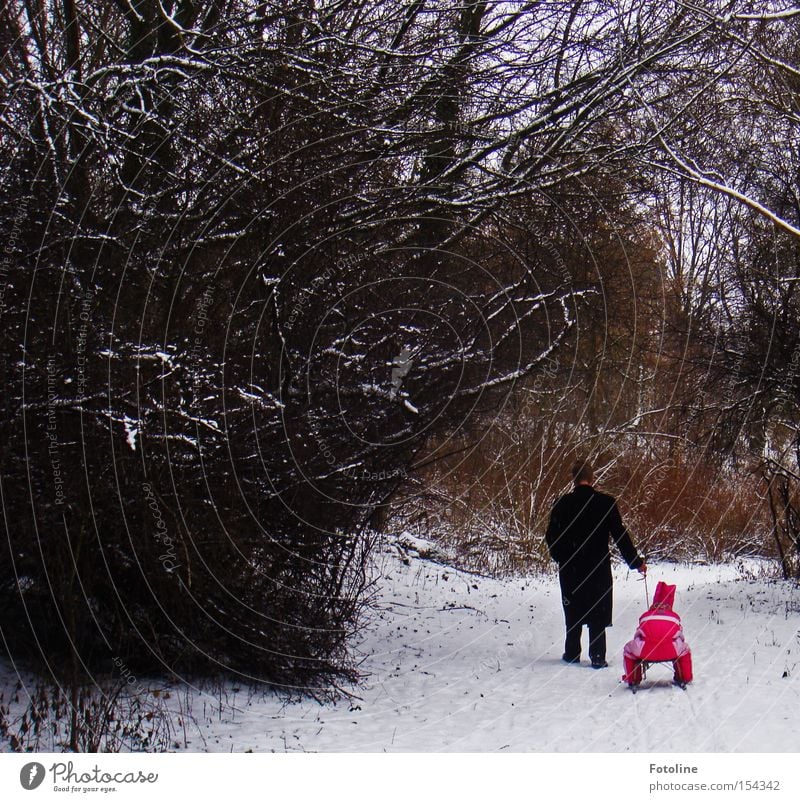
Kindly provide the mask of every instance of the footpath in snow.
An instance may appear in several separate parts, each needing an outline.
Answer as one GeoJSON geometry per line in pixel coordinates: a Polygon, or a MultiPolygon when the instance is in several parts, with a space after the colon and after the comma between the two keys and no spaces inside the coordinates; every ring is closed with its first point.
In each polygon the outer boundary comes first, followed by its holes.
{"type": "Polygon", "coordinates": [[[205,727],[205,744],[189,743],[189,749],[275,751],[474,751],[789,752],[797,749],[800,690],[800,590],[790,582],[745,578],[736,567],[652,564],[647,581],[651,592],[659,578],[677,585],[676,605],[694,658],[695,682],[685,691],[671,685],[671,670],[654,665],[638,695],[621,683],[623,649],[646,606],[644,586],[638,573],[615,567],[615,626],[608,630],[608,669],[592,671],[585,656],[580,666],[562,664],[563,624],[556,576],[501,580],[476,577],[436,563],[411,557],[407,566],[390,547],[383,553],[380,606],[360,645],[367,680],[355,691],[361,699],[321,705],[311,700],[287,704],[271,696],[249,699],[233,719],[227,715],[205,727]]]}
{"type": "Polygon", "coordinates": [[[659,578],[677,585],[676,607],[693,653],[695,682],[685,691],[671,685],[671,670],[654,665],[639,693],[633,695],[621,681],[623,644],[630,639],[646,606],[644,586],[638,573],[616,566],[614,627],[608,630],[608,670],[591,670],[585,655],[581,665],[562,664],[563,626],[556,575],[501,580],[477,577],[414,556],[405,561],[388,545],[380,557],[383,576],[377,609],[358,643],[366,678],[354,692],[360,698],[322,704],[309,698],[290,702],[277,693],[233,691],[234,686],[212,694],[175,690],[184,714],[188,708],[195,722],[179,740],[188,751],[360,751],[713,752],[796,752],[800,695],[800,590],[792,583],[744,576],[736,567],[651,564],[647,582],[651,592],[659,578]]]}

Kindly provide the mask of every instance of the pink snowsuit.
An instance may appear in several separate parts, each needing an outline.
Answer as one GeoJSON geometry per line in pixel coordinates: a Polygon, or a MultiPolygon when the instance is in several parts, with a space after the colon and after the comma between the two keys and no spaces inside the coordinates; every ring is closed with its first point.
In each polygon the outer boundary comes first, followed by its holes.
{"type": "Polygon", "coordinates": [[[675,681],[689,682],[693,680],[691,652],[684,639],[680,616],[672,610],[676,587],[660,581],[655,590],[652,606],[639,618],[639,625],[633,639],[626,644],[623,651],[625,669],[624,682],[633,685],[640,683],[643,676],[642,662],[673,662],[675,681]]]}

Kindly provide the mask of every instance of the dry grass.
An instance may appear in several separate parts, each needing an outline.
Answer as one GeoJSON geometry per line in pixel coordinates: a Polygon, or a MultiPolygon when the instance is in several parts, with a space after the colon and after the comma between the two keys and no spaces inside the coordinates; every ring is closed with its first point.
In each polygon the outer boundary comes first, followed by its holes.
{"type": "MultiPolygon", "coordinates": [[[[682,447],[635,443],[628,437],[559,448],[566,432],[555,422],[526,423],[507,421],[493,425],[476,446],[445,460],[439,460],[417,478],[419,493],[408,503],[395,507],[393,529],[402,528],[443,545],[463,568],[494,574],[528,572],[548,568],[550,561],[543,540],[552,503],[570,488],[569,467],[577,457],[593,452],[598,475],[598,488],[617,496],[626,525],[640,550],[649,559],[721,562],[749,555],[776,558],[768,507],[759,478],[745,467],[718,469],[707,463],[701,452],[682,447]]],[[[455,451],[458,444],[451,443],[448,450],[455,451]]]]}

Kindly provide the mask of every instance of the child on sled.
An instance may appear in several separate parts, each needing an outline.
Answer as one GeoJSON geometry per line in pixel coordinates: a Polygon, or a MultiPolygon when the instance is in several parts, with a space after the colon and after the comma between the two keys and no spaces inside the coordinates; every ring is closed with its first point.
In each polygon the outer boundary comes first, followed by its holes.
{"type": "Polygon", "coordinates": [[[655,590],[652,606],[639,618],[639,625],[633,639],[626,644],[623,652],[625,671],[622,681],[633,687],[641,683],[648,664],[658,662],[671,662],[673,666],[673,681],[682,686],[693,680],[691,652],[685,641],[679,615],[673,611],[675,587],[660,581],[655,590]]]}

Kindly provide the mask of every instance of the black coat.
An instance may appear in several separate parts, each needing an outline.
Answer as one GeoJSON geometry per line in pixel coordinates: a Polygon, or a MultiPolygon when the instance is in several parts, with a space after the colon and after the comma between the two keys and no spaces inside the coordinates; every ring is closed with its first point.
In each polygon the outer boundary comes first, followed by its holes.
{"type": "Polygon", "coordinates": [[[546,541],[551,555],[558,564],[563,604],[568,607],[571,621],[603,627],[612,624],[612,578],[609,537],[614,539],[627,565],[634,570],[643,564],[622,521],[615,499],[587,485],[579,485],[571,492],[560,498],[554,505],[546,535],[546,541]]]}

